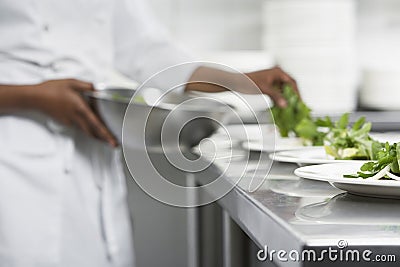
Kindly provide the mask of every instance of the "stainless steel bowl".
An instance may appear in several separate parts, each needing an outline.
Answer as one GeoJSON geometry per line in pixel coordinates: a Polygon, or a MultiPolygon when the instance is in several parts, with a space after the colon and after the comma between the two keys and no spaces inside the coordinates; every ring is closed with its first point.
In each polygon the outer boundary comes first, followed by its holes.
{"type": "Polygon", "coordinates": [[[120,142],[131,148],[140,147],[155,148],[163,146],[166,149],[189,148],[197,145],[203,139],[211,135],[221,124],[225,122],[228,116],[230,108],[224,104],[211,99],[190,97],[184,94],[168,93],[154,106],[148,105],[142,101],[129,103],[131,98],[135,93],[135,90],[125,89],[107,89],[99,91],[86,93],[86,96],[93,107],[98,113],[106,125],[120,142]],[[123,117],[126,116],[125,122],[123,117]]]}

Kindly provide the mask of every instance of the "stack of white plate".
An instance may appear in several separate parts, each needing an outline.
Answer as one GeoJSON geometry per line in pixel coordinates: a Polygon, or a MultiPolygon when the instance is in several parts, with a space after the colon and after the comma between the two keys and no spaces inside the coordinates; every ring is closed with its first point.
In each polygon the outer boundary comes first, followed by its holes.
{"type": "Polygon", "coordinates": [[[357,68],[355,60],[355,16],[356,9],[354,0],[265,0],[263,13],[264,18],[263,43],[265,49],[272,52],[280,65],[297,79],[304,99],[311,108],[318,113],[352,111],[356,105],[356,92],[357,68]]]}
{"type": "Polygon", "coordinates": [[[248,72],[257,71],[261,69],[265,69],[273,67],[276,63],[270,53],[263,50],[210,50],[206,51],[199,51],[198,56],[201,61],[210,62],[214,62],[220,64],[225,65],[236,70],[244,73],[248,72]]]}
{"type": "Polygon", "coordinates": [[[360,94],[360,100],[361,104],[365,107],[377,109],[382,110],[400,110],[400,68],[396,70],[368,69],[363,72],[363,82],[360,94]]]}
{"type": "Polygon", "coordinates": [[[360,61],[363,77],[361,85],[360,98],[361,106],[383,110],[400,110],[400,105],[399,101],[400,95],[400,54],[397,49],[400,45],[400,1],[396,0],[382,0],[378,1],[370,0],[364,0],[359,2],[359,34],[358,41],[360,61]]]}

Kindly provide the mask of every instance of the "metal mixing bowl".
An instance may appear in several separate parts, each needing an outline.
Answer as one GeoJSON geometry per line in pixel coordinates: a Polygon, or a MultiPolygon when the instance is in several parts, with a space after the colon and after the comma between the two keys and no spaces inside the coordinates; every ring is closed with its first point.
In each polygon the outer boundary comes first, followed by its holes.
{"type": "Polygon", "coordinates": [[[190,148],[199,144],[201,140],[211,135],[221,124],[225,122],[228,116],[230,108],[224,104],[214,100],[202,98],[192,98],[184,94],[168,93],[154,106],[147,105],[143,100],[139,102],[130,103],[131,97],[135,94],[135,90],[127,89],[106,89],[104,90],[86,93],[86,96],[94,109],[96,110],[106,125],[122,144],[122,137],[124,145],[132,148],[139,147],[143,147],[143,141],[147,148],[153,147],[154,148],[162,146],[168,149],[176,149],[177,144],[180,149],[185,148],[190,148]]]}

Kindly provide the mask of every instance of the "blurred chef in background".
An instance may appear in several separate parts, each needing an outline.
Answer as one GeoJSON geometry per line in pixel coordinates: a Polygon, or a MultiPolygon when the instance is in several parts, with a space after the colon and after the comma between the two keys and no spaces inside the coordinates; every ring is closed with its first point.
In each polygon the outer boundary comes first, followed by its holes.
{"type": "MultiPolygon", "coordinates": [[[[125,181],[117,142],[101,121],[82,98],[81,92],[93,90],[93,82],[107,81],[110,70],[116,70],[140,82],[167,67],[192,60],[181,48],[175,45],[151,17],[140,0],[74,0],[66,1],[0,0],[0,132],[0,266],[134,266],[134,258],[130,219],[127,206],[125,181]]],[[[294,80],[279,68],[245,74],[265,93],[271,96],[277,105],[284,106],[285,102],[279,89],[286,82],[297,88],[294,80]]],[[[196,65],[180,73],[178,79],[185,81],[234,79],[233,74],[196,65]]],[[[213,92],[223,90],[217,86],[192,84],[185,89],[213,92]]]]}

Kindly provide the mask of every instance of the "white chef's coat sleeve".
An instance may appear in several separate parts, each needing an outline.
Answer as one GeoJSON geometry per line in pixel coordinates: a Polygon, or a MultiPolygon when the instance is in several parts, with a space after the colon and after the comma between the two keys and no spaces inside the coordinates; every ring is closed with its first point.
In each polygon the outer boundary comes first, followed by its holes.
{"type": "MultiPolygon", "coordinates": [[[[195,60],[185,49],[173,42],[165,30],[152,15],[148,8],[142,0],[116,0],[114,12],[114,45],[115,49],[114,60],[116,69],[122,73],[141,83],[145,81],[154,75],[167,68],[184,63],[191,62],[195,60]]],[[[157,75],[157,78],[152,78],[146,85],[160,88],[166,90],[170,89],[180,84],[187,82],[193,72],[199,65],[199,62],[192,64],[185,64],[168,71],[166,75],[157,75]]]]}

